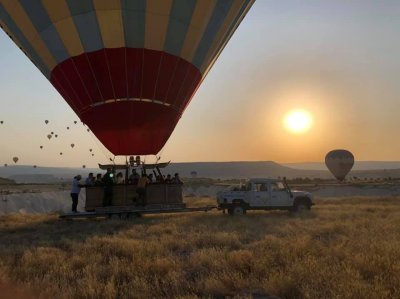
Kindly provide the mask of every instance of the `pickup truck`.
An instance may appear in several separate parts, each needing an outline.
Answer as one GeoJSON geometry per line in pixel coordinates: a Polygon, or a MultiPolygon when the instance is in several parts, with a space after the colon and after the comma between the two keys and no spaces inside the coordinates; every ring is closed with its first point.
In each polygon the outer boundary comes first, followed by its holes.
{"type": "Polygon", "coordinates": [[[285,180],[259,178],[261,179],[251,179],[244,185],[240,187],[234,187],[229,190],[220,192],[217,195],[218,208],[224,211],[224,214],[226,209],[230,215],[241,215],[245,214],[247,210],[278,210],[300,211],[309,210],[314,204],[312,194],[304,191],[292,191],[287,184],[285,180]]]}

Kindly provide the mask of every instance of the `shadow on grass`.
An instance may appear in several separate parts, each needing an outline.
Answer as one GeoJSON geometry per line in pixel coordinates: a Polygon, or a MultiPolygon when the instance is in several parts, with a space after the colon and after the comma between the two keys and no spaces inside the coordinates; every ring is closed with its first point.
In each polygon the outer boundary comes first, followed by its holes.
{"type": "Polygon", "coordinates": [[[260,211],[249,212],[246,216],[230,216],[221,212],[214,211],[212,212],[199,212],[187,213],[147,215],[143,217],[132,220],[87,219],[77,220],[60,220],[56,214],[48,215],[14,215],[4,216],[0,218],[0,246],[3,250],[20,248],[27,249],[35,247],[47,246],[62,247],[66,241],[82,242],[92,237],[111,236],[129,230],[134,229],[138,225],[149,227],[170,222],[175,222],[189,231],[194,230],[205,225],[209,227],[210,232],[217,230],[220,232],[254,227],[254,223],[258,223],[269,230],[277,226],[281,225],[293,218],[313,218],[315,214],[311,212],[303,215],[296,215],[283,211],[266,212],[260,211]]]}

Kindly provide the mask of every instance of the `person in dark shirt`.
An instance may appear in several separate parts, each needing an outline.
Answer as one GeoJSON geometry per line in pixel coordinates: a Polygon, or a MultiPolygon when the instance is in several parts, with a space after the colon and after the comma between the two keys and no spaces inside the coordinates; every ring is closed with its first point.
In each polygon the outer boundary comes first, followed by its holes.
{"type": "Polygon", "coordinates": [[[133,168],[132,173],[129,177],[129,183],[135,185],[137,185],[140,178],[139,174],[137,172],[135,168],[134,170],[133,168]]]}
{"type": "Polygon", "coordinates": [[[111,168],[107,168],[107,173],[103,176],[102,180],[104,187],[104,193],[103,202],[103,206],[108,206],[112,205],[113,191],[114,179],[114,175],[111,168]]]}
{"type": "Polygon", "coordinates": [[[96,185],[94,186],[99,186],[103,185],[102,176],[102,174],[97,174],[96,179],[94,184],[96,185]]]}

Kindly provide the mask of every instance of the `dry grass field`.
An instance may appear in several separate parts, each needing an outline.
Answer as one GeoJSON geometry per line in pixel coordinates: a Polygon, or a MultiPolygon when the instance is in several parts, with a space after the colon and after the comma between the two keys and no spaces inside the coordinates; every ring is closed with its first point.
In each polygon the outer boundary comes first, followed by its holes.
{"type": "MultiPolygon", "coordinates": [[[[149,216],[130,221],[114,220],[87,220],[59,221],[56,215],[30,216],[11,215],[0,218],[0,286],[2,298],[193,298],[201,297],[218,298],[230,297],[243,298],[264,298],[268,296],[284,298],[400,298],[400,198],[350,198],[341,200],[326,200],[318,202],[311,212],[300,215],[291,215],[286,212],[251,212],[242,217],[233,217],[216,212],[149,216]]],[[[214,203],[209,199],[189,199],[190,203],[197,205],[214,203]]]]}

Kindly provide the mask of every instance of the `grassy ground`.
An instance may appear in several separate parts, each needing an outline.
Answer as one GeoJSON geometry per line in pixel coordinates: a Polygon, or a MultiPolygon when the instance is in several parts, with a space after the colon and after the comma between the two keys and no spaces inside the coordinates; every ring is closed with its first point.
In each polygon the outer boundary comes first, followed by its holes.
{"type": "MultiPolygon", "coordinates": [[[[252,212],[242,217],[233,217],[216,212],[149,216],[132,221],[109,220],[59,221],[56,215],[31,216],[13,215],[0,218],[0,287],[3,297],[15,298],[15,289],[21,298],[33,297],[54,298],[152,298],[233,297],[255,297],[269,295],[285,298],[400,298],[400,198],[354,198],[342,200],[329,200],[318,203],[311,212],[296,216],[283,212],[252,212]]],[[[213,203],[210,199],[188,200],[198,205],[213,203]]]]}

